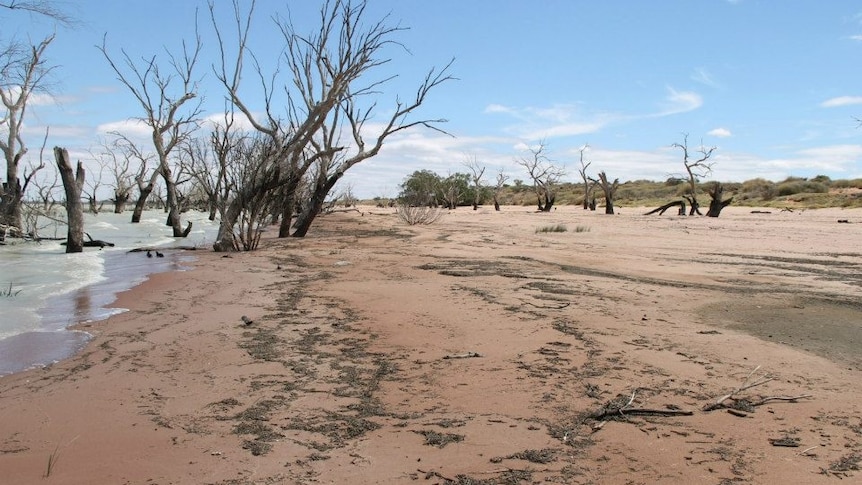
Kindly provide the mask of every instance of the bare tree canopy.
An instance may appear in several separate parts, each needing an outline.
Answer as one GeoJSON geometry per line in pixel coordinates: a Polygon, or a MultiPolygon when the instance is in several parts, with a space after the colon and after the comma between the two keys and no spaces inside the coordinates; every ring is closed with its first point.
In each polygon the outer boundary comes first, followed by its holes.
{"type": "Polygon", "coordinates": [[[44,55],[48,47],[55,38],[52,34],[37,44],[26,45],[13,43],[0,53],[0,101],[2,105],[0,115],[0,148],[6,163],[6,177],[0,188],[0,223],[17,227],[21,227],[21,205],[23,200],[25,187],[19,179],[19,167],[23,157],[28,151],[22,132],[27,107],[31,95],[44,90],[53,67],[48,65],[44,55]]]}
{"type": "Polygon", "coordinates": [[[74,18],[58,7],[56,1],[48,0],[8,0],[4,1],[0,1],[0,8],[4,8],[13,11],[20,11],[43,16],[55,20],[60,23],[68,26],[73,25],[76,21],[74,18]]]}
{"type": "MultiPolygon", "coordinates": [[[[414,126],[422,126],[440,131],[435,125],[446,120],[440,119],[410,120],[409,116],[425,102],[430,91],[452,78],[448,73],[451,62],[441,70],[431,69],[412,98],[404,102],[398,97],[390,109],[392,114],[376,131],[369,130],[375,110],[380,86],[392,78],[369,80],[371,71],[389,62],[385,48],[398,43],[394,36],[404,28],[388,25],[386,17],[376,21],[367,17],[366,3],[336,0],[322,4],[317,22],[310,34],[299,33],[292,19],[275,16],[275,26],[286,48],[272,73],[266,71],[249,47],[255,1],[246,4],[233,0],[234,23],[229,27],[220,25],[215,14],[216,2],[210,2],[210,14],[216,33],[221,59],[213,71],[226,90],[227,98],[265,140],[264,156],[255,161],[255,177],[249,179],[231,195],[215,246],[217,250],[237,249],[234,229],[240,219],[248,217],[250,207],[260,205],[254,198],[261,198],[281,219],[280,236],[304,236],[331,190],[351,167],[378,154],[387,137],[414,126]],[[257,112],[249,105],[241,85],[250,73],[262,90],[263,112],[257,112]],[[314,183],[305,184],[313,189],[304,197],[300,197],[304,179],[312,167],[316,167],[314,183]],[[297,206],[299,213],[292,235],[290,229],[297,206]],[[276,94],[284,98],[284,106],[279,108],[276,94]],[[346,133],[349,141],[341,142],[341,133],[346,133]],[[288,79],[280,79],[282,71],[288,79]]],[[[255,209],[255,217],[262,218],[270,214],[255,209]]]]}
{"type": "Polygon", "coordinates": [[[151,129],[153,146],[157,156],[159,172],[165,184],[169,212],[168,223],[172,228],[174,237],[185,237],[190,232],[191,224],[183,230],[180,220],[180,195],[177,188],[177,180],[171,165],[172,151],[190,138],[198,127],[202,111],[201,100],[197,92],[199,80],[197,65],[202,46],[201,39],[196,28],[194,41],[191,45],[183,41],[180,56],[167,51],[167,67],[154,55],[137,62],[123,49],[121,53],[122,65],[117,64],[108,52],[106,36],[98,47],[119,80],[137,100],[144,114],[137,118],[151,129]]]}
{"type": "Polygon", "coordinates": [[[689,202],[690,206],[689,216],[695,214],[702,215],[699,208],[699,204],[697,200],[697,185],[698,181],[711,175],[714,164],[714,161],[710,160],[716,148],[715,146],[707,148],[701,143],[700,147],[696,150],[697,155],[691,154],[688,145],[688,133],[683,133],[683,143],[674,143],[670,146],[678,148],[683,151],[683,162],[686,172],[689,185],[689,192],[686,198],[689,202]]]}
{"type": "Polygon", "coordinates": [[[516,163],[526,169],[533,183],[537,198],[538,210],[545,212],[551,211],[555,201],[555,187],[560,181],[565,174],[565,170],[561,167],[556,165],[546,154],[546,147],[543,141],[536,146],[528,148],[530,155],[516,160],[516,163]]]}

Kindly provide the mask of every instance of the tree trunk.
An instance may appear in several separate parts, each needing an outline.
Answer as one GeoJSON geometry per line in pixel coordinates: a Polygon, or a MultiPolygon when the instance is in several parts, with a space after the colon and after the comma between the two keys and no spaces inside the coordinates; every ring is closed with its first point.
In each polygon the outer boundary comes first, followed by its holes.
{"type": "Polygon", "coordinates": [[[10,226],[13,226],[20,229],[22,223],[21,206],[23,198],[22,188],[19,179],[15,177],[4,182],[0,191],[0,219],[0,223],[10,226]]]}
{"type": "Polygon", "coordinates": [[[689,196],[685,196],[685,199],[689,201],[690,207],[689,211],[689,215],[692,216],[696,214],[699,215],[703,215],[700,210],[700,206],[694,195],[689,196]]]}
{"type": "Polygon", "coordinates": [[[182,227],[180,217],[179,196],[176,185],[169,173],[163,173],[163,180],[165,181],[168,213],[168,218],[167,225],[172,228],[173,237],[184,237],[188,234],[182,227]]]}
{"type": "Polygon", "coordinates": [[[141,173],[138,178],[137,182],[139,189],[139,196],[136,202],[131,221],[133,223],[139,223],[147,201],[154,189],[158,174],[158,170],[154,171],[146,185],[142,184],[144,169],[143,167],[141,173]]]}
{"type": "Polygon", "coordinates": [[[332,189],[344,174],[344,172],[337,172],[324,180],[323,183],[318,182],[315,186],[315,189],[309,202],[297,219],[292,237],[305,237],[313,222],[324,206],[326,198],[332,189]]]}
{"type": "Polygon", "coordinates": [[[130,197],[129,191],[123,192],[119,192],[115,191],[114,204],[114,214],[120,214],[125,211],[125,207],[130,197]]]}
{"type": "Polygon", "coordinates": [[[496,193],[493,197],[493,202],[495,210],[496,211],[500,211],[500,205],[496,193]]]}
{"type": "Polygon", "coordinates": [[[214,252],[234,252],[239,250],[234,232],[234,228],[241,213],[243,204],[241,199],[238,195],[229,205],[223,215],[220,222],[219,229],[216,240],[213,246],[214,252]]]}
{"type": "Polygon", "coordinates": [[[81,162],[79,161],[74,176],[67,150],[59,147],[54,147],[55,158],[65,190],[68,225],[66,248],[66,253],[75,253],[83,251],[83,205],[81,201],[81,193],[84,185],[85,173],[81,162]]]}
{"type": "Polygon", "coordinates": [[[210,194],[208,197],[208,212],[209,210],[208,219],[209,221],[213,221],[216,219],[218,208],[218,196],[214,194],[210,194]]]}
{"type": "Polygon", "coordinates": [[[732,203],[733,198],[732,197],[724,201],[721,200],[723,195],[723,187],[720,183],[716,183],[708,192],[711,198],[709,209],[707,213],[707,217],[719,217],[721,210],[732,203]]]}
{"type": "Polygon", "coordinates": [[[553,195],[549,195],[546,191],[545,195],[545,199],[544,206],[541,210],[544,212],[550,212],[555,202],[555,196],[553,195]]]}

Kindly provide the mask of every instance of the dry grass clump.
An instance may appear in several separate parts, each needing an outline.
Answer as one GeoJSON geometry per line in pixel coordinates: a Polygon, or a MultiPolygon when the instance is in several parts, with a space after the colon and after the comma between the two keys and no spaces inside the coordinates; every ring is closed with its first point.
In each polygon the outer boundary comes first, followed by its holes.
{"type": "Polygon", "coordinates": [[[553,225],[540,227],[535,230],[536,233],[559,233],[568,231],[568,229],[565,225],[561,224],[556,224],[558,225],[553,225]]]}
{"type": "Polygon", "coordinates": [[[401,220],[409,225],[429,225],[439,220],[443,213],[440,208],[424,206],[412,206],[405,204],[397,206],[396,213],[401,220]]]}

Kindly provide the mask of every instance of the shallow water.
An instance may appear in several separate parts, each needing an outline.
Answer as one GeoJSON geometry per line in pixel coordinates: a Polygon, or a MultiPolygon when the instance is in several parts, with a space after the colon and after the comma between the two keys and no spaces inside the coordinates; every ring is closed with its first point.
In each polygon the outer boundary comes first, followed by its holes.
{"type": "MultiPolygon", "coordinates": [[[[85,215],[85,231],[94,238],[112,242],[116,246],[100,250],[96,248],[85,248],[83,253],[67,254],[59,241],[44,241],[40,243],[18,243],[0,247],[0,375],[49,364],[70,356],[82,348],[90,338],[86,333],[66,330],[69,326],[83,322],[103,319],[123,310],[108,307],[116,298],[116,294],[140,284],[152,273],[181,269],[183,263],[188,261],[193,252],[165,251],[165,258],[148,258],[144,252],[129,253],[131,249],[142,247],[194,246],[209,250],[217,230],[217,223],[209,222],[204,213],[186,213],[182,221],[193,220],[193,229],[188,238],[178,239],[171,237],[171,229],[164,225],[165,215],[161,210],[144,213],[140,224],[131,224],[131,213],[85,215]]],[[[42,230],[42,235],[54,233],[54,229],[42,230]]]]}

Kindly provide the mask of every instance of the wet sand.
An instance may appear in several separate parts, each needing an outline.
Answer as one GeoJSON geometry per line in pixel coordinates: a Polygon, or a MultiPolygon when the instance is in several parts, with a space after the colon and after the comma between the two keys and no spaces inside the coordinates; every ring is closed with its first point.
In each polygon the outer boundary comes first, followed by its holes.
{"type": "Polygon", "coordinates": [[[39,311],[43,326],[37,331],[23,333],[7,339],[0,340],[0,376],[54,363],[67,358],[81,351],[90,339],[90,335],[84,331],[69,329],[77,323],[101,320],[126,310],[112,306],[120,292],[126,291],[145,280],[154,273],[185,270],[193,258],[181,252],[165,249],[167,258],[148,258],[142,252],[112,252],[105,255],[105,274],[103,280],[67,293],[51,297],[39,311]]]}
{"type": "Polygon", "coordinates": [[[53,483],[793,483],[832,483],[840,477],[858,481],[862,450],[862,350],[858,344],[861,333],[862,210],[830,210],[752,214],[748,208],[727,208],[720,219],[642,216],[644,210],[623,208],[621,215],[609,216],[566,206],[544,215],[519,206],[501,211],[458,209],[429,227],[406,227],[387,208],[323,216],[307,239],[266,240],[262,251],[229,256],[200,252],[193,271],[157,274],[117,300],[128,312],[80,327],[95,337],[81,354],[56,365],[0,378],[0,464],[6,483],[33,483],[49,473],[53,483]],[[537,228],[565,224],[567,232],[538,234],[537,228]]]}

